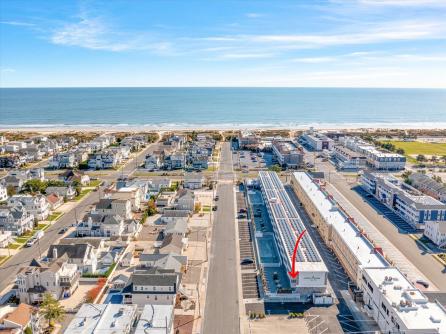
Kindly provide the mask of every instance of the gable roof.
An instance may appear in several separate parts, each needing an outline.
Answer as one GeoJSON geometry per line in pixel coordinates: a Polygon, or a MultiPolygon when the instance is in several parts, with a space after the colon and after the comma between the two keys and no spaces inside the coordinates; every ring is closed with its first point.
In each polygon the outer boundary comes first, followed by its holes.
{"type": "Polygon", "coordinates": [[[33,307],[29,305],[24,303],[20,303],[18,307],[13,311],[5,316],[3,319],[16,324],[22,326],[22,328],[26,327],[29,323],[31,319],[31,316],[33,311],[33,307]]]}
{"type": "Polygon", "coordinates": [[[68,258],[75,259],[82,259],[91,252],[91,245],[85,243],[83,244],[70,244],[66,245],[66,244],[51,245],[49,249],[48,250],[47,257],[49,258],[53,258],[53,253],[56,248],[58,257],[59,258],[65,254],[67,254],[68,258]]]}

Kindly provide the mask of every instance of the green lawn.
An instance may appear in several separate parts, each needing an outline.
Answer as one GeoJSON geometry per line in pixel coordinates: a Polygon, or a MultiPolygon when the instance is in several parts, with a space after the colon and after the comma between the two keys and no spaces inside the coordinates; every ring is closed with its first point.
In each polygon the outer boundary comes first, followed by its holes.
{"type": "Polygon", "coordinates": [[[211,210],[211,206],[204,206],[202,209],[203,212],[210,212],[211,210]]]}
{"type": "Polygon", "coordinates": [[[47,220],[50,221],[54,221],[60,218],[63,214],[62,212],[58,212],[57,211],[53,212],[50,216],[48,216],[47,220]]]}
{"type": "Polygon", "coordinates": [[[12,243],[8,245],[8,248],[11,249],[17,249],[22,246],[22,244],[12,243]]]}
{"type": "Polygon", "coordinates": [[[92,180],[88,186],[91,187],[96,187],[100,185],[102,181],[100,180],[92,180]]]}
{"type": "Polygon", "coordinates": [[[75,200],[78,201],[80,200],[90,192],[93,190],[91,189],[83,189],[79,195],[75,197],[75,200]]]}
{"type": "Polygon", "coordinates": [[[50,225],[51,224],[38,224],[37,228],[34,229],[34,231],[42,230],[46,230],[50,225]]]}
{"type": "Polygon", "coordinates": [[[420,154],[427,155],[435,155],[439,157],[446,155],[446,143],[428,143],[413,141],[415,142],[395,141],[388,141],[395,145],[396,149],[400,148],[404,150],[406,155],[416,155],[420,154]]]}

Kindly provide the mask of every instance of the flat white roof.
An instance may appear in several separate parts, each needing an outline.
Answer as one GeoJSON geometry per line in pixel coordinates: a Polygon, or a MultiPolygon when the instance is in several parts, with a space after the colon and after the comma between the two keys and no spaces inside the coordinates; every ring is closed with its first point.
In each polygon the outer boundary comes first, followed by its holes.
{"type": "Polygon", "coordinates": [[[374,251],[374,247],[360,232],[356,226],[342,213],[332,200],[328,199],[328,194],[322,191],[320,188],[306,172],[295,172],[294,175],[295,180],[299,183],[327,223],[331,224],[341,237],[345,244],[356,257],[361,267],[385,267],[389,265],[382,256],[374,251]]]}
{"type": "Polygon", "coordinates": [[[64,333],[70,334],[109,333],[122,333],[127,332],[132,325],[136,314],[137,305],[105,304],[83,304],[67,328],[64,333]]]}
{"type": "Polygon", "coordinates": [[[163,334],[170,333],[170,331],[167,332],[165,328],[170,329],[172,324],[173,310],[173,305],[166,305],[146,304],[141,315],[136,327],[135,334],[163,334]]]}
{"type": "MultiPolygon", "coordinates": [[[[289,263],[291,259],[296,241],[298,236],[305,228],[294,206],[285,190],[281,181],[275,172],[259,171],[259,177],[266,204],[270,209],[270,216],[272,224],[276,227],[275,232],[282,243],[283,247],[286,251],[289,263]]],[[[328,271],[309,234],[305,233],[303,237],[297,253],[296,262],[301,263],[310,262],[314,264],[307,268],[317,271],[328,271]]]]}
{"type": "Polygon", "coordinates": [[[427,297],[419,290],[413,286],[409,280],[395,267],[390,267],[386,268],[367,268],[365,271],[372,281],[380,290],[384,297],[392,307],[394,311],[408,329],[414,330],[438,329],[438,333],[446,333],[446,312],[444,308],[437,303],[428,301],[427,297]]]}

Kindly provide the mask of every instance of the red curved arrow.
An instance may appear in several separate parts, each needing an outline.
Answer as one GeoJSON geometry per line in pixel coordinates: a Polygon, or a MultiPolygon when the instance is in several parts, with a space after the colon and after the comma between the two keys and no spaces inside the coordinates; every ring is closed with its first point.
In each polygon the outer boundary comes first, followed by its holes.
{"type": "Polygon", "coordinates": [[[303,230],[300,234],[296,242],[293,253],[292,260],[292,270],[287,273],[294,279],[299,275],[299,271],[295,270],[295,266],[297,250],[298,250],[299,244],[302,238],[306,231],[307,230],[303,230]]]}

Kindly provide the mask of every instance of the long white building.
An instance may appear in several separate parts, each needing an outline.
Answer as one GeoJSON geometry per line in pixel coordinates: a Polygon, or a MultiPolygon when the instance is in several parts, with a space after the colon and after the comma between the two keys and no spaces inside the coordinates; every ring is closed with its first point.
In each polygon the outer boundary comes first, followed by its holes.
{"type": "Polygon", "coordinates": [[[334,145],[334,141],[330,138],[325,135],[326,134],[319,133],[313,130],[309,130],[303,134],[301,138],[305,141],[306,144],[316,151],[328,150],[332,150],[334,145]]]}
{"type": "MultiPolygon", "coordinates": [[[[281,260],[287,271],[292,271],[292,257],[296,241],[301,232],[306,230],[294,206],[285,190],[283,185],[276,173],[261,171],[259,176],[262,194],[265,203],[272,223],[275,238],[281,260]]],[[[328,271],[309,234],[305,233],[302,239],[297,253],[295,267],[300,273],[296,279],[289,277],[291,287],[295,293],[305,297],[303,299],[311,297],[313,293],[323,293],[326,291],[328,271]]]]}
{"type": "Polygon", "coordinates": [[[309,214],[326,244],[331,247],[350,277],[356,284],[363,297],[364,311],[375,320],[383,333],[416,334],[446,333],[446,311],[438,302],[429,302],[425,295],[419,290],[396,268],[390,266],[379,247],[375,246],[364,234],[361,229],[343,210],[324,189],[323,185],[313,179],[305,172],[295,172],[292,177],[291,183],[298,197],[309,214]]]}
{"type": "Polygon", "coordinates": [[[363,268],[368,267],[387,267],[389,264],[380,251],[362,232],[360,228],[354,222],[319,184],[311,178],[311,176],[305,172],[295,172],[291,179],[291,183],[295,192],[312,219],[327,246],[333,250],[351,279],[358,286],[360,286],[363,268]]]}

